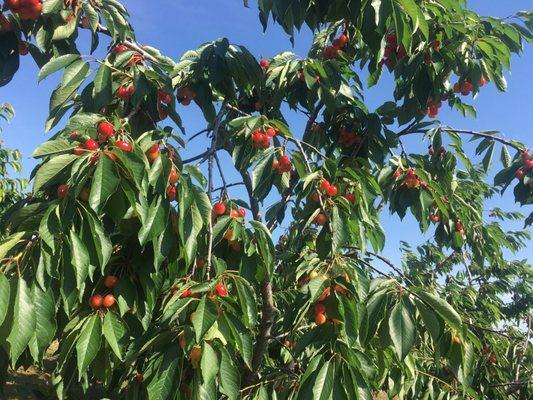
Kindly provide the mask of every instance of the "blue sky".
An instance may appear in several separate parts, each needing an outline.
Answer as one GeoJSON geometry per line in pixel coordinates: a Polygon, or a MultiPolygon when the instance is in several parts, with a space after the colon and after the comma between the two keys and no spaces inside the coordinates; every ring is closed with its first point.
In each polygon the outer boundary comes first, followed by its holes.
{"type": "MultiPolygon", "coordinates": [[[[255,55],[269,57],[289,49],[302,57],[306,54],[311,42],[311,33],[305,29],[296,37],[295,46],[292,50],[288,38],[278,26],[270,26],[264,34],[257,16],[256,2],[252,0],[249,9],[244,8],[241,0],[151,0],[123,0],[129,10],[139,43],[151,45],[158,48],[165,54],[177,60],[186,50],[197,48],[201,43],[225,36],[233,43],[245,45],[255,55]]],[[[531,105],[533,55],[530,46],[520,58],[515,57],[512,64],[512,74],[507,75],[509,90],[505,93],[498,93],[492,85],[485,87],[474,103],[478,111],[478,119],[465,118],[443,107],[439,116],[443,123],[454,127],[480,130],[499,129],[505,137],[518,139],[533,148],[533,144],[528,134],[533,124],[533,109],[531,105]]],[[[0,88],[0,102],[9,102],[14,106],[17,114],[14,120],[5,128],[1,138],[8,147],[22,150],[25,176],[36,163],[29,156],[35,147],[50,135],[44,133],[44,124],[47,114],[49,97],[57,82],[58,76],[54,76],[37,85],[38,69],[29,56],[22,59],[20,70],[8,86],[0,88]]],[[[416,225],[408,215],[404,221],[384,215],[383,224],[387,234],[385,254],[394,260],[399,261],[398,245],[400,240],[408,240],[418,243],[431,235],[421,236],[416,225]]],[[[481,14],[501,17],[510,15],[519,10],[531,8],[531,0],[496,1],[476,0],[469,2],[470,7],[481,14]]],[[[365,94],[366,103],[371,110],[391,97],[391,79],[385,79],[382,83],[365,94]]],[[[183,117],[189,135],[204,128],[202,116],[194,106],[177,109],[183,117]]],[[[501,198],[495,199],[489,204],[507,209],[516,209],[512,196],[509,192],[501,198]]],[[[407,150],[422,152],[428,145],[417,138],[413,137],[406,141],[407,150]]],[[[205,148],[206,142],[199,139],[188,149],[187,154],[198,154],[205,148]]],[[[291,118],[291,127],[295,133],[302,131],[303,121],[298,118],[291,118]]],[[[533,252],[525,250],[519,256],[530,258],[533,252]]],[[[231,193],[236,197],[243,196],[242,190],[237,189],[231,193]]],[[[229,173],[228,181],[237,181],[237,175],[229,173]]],[[[88,52],[88,37],[82,36],[87,45],[81,48],[88,52]]],[[[521,229],[520,225],[508,225],[513,229],[521,229]]],[[[532,211],[530,207],[521,211],[526,214],[532,211]]]]}

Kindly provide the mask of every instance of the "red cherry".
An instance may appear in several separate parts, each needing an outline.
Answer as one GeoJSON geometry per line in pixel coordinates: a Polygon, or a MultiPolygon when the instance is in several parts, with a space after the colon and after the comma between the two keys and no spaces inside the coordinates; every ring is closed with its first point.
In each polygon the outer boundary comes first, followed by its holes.
{"type": "Polygon", "coordinates": [[[429,53],[425,53],[423,56],[423,59],[426,64],[430,64],[432,61],[431,55],[429,53]]]}
{"type": "Polygon", "coordinates": [[[260,146],[261,148],[266,149],[270,147],[270,139],[267,135],[263,134],[261,139],[260,146]]]}
{"type": "Polygon", "coordinates": [[[462,83],[461,88],[461,94],[466,96],[467,95],[473,90],[473,84],[468,81],[466,81],[462,83]]]}
{"type": "Polygon", "coordinates": [[[268,128],[265,133],[267,137],[271,138],[275,136],[276,136],[276,130],[273,128],[268,128]]]}
{"type": "Polygon", "coordinates": [[[241,207],[240,209],[239,207],[239,213],[242,218],[245,218],[246,214],[246,210],[245,209],[241,207]]]}
{"type": "Polygon", "coordinates": [[[171,96],[169,94],[162,90],[159,90],[158,93],[158,97],[159,101],[165,104],[170,104],[172,100],[171,96]]]}
{"type": "Polygon", "coordinates": [[[224,297],[227,296],[228,292],[226,287],[224,284],[220,283],[215,286],[215,290],[220,297],[224,297]]]}
{"type": "Polygon", "coordinates": [[[524,167],[525,169],[529,169],[533,167],[533,160],[528,160],[524,162],[524,167]]]}
{"type": "Polygon", "coordinates": [[[103,299],[103,303],[102,303],[104,307],[108,308],[112,307],[115,303],[116,301],[115,297],[111,294],[107,294],[103,299]]]}
{"type": "Polygon", "coordinates": [[[239,211],[236,209],[232,208],[230,211],[230,216],[234,219],[238,219],[240,216],[239,211]]]}
{"type": "Polygon", "coordinates": [[[116,96],[121,99],[127,101],[129,98],[130,97],[129,90],[128,88],[124,86],[120,86],[116,93],[116,96]]]}
{"type": "Polygon", "coordinates": [[[104,281],[103,283],[105,287],[110,289],[114,287],[118,280],[117,276],[109,275],[107,276],[105,276],[104,281]]]}
{"type": "Polygon", "coordinates": [[[179,175],[175,167],[172,167],[169,174],[169,182],[172,186],[173,185],[177,183],[179,179],[179,175]]]}
{"type": "Polygon", "coordinates": [[[440,49],[441,42],[438,40],[433,40],[430,45],[431,45],[431,46],[435,51],[439,51],[440,49]]]}
{"type": "Polygon", "coordinates": [[[343,47],[347,44],[348,44],[349,40],[348,36],[345,34],[341,34],[343,35],[340,35],[338,39],[337,39],[339,44],[343,47]]]}
{"type": "Polygon", "coordinates": [[[522,180],[523,179],[525,175],[525,171],[522,169],[520,169],[516,171],[515,175],[518,180],[522,180]]]}
{"type": "Polygon", "coordinates": [[[132,151],[132,145],[128,142],[126,142],[122,140],[118,140],[116,143],[116,146],[122,150],[125,151],[129,152],[132,151]]]}
{"type": "Polygon", "coordinates": [[[326,188],[326,192],[328,196],[333,197],[337,195],[338,191],[337,187],[335,185],[331,185],[327,190],[326,188]]]}
{"type": "Polygon", "coordinates": [[[95,151],[99,149],[99,145],[97,141],[93,139],[88,139],[84,142],[83,146],[86,150],[93,151],[95,151]]]}
{"type": "Polygon", "coordinates": [[[177,193],[177,191],[176,186],[172,185],[170,185],[167,189],[166,193],[170,201],[175,201],[177,193]]]}
{"type": "Polygon", "coordinates": [[[482,76],[479,81],[479,86],[481,87],[485,86],[488,82],[488,80],[484,77],[482,76]]]}
{"type": "Polygon", "coordinates": [[[321,302],[323,301],[330,295],[331,291],[331,287],[327,287],[329,288],[326,288],[319,298],[318,301],[321,302]]]}
{"type": "Polygon", "coordinates": [[[458,219],[455,223],[455,227],[457,231],[463,231],[464,229],[464,227],[461,221],[459,220],[458,219]]]}
{"type": "Polygon", "coordinates": [[[90,297],[89,303],[92,308],[97,309],[95,308],[100,308],[103,304],[103,298],[101,295],[97,294],[90,297]]]}
{"type": "Polygon", "coordinates": [[[531,158],[531,154],[530,154],[529,150],[524,150],[520,155],[523,162],[525,162],[531,158]]]}
{"type": "Polygon", "coordinates": [[[121,43],[116,46],[115,47],[112,51],[112,53],[116,55],[117,54],[121,53],[128,50],[127,46],[121,43]]]}
{"type": "Polygon", "coordinates": [[[314,218],[314,223],[321,226],[325,225],[328,219],[326,215],[321,213],[314,218]]]}
{"type": "Polygon", "coordinates": [[[213,205],[213,211],[215,215],[224,215],[226,212],[226,205],[222,202],[218,202],[213,205]]]}
{"type": "Polygon", "coordinates": [[[387,34],[386,39],[387,44],[388,44],[392,47],[397,47],[397,37],[395,33],[393,32],[387,34]]]}
{"type": "Polygon", "coordinates": [[[115,133],[115,129],[114,125],[107,121],[102,121],[98,124],[97,129],[97,131],[99,135],[110,137],[114,135],[115,133]]]}
{"type": "Polygon", "coordinates": [[[85,149],[80,147],[75,147],[73,151],[75,155],[79,156],[85,153],[85,149]]]}
{"type": "Polygon", "coordinates": [[[314,306],[314,313],[317,314],[325,314],[326,310],[326,308],[324,304],[322,303],[316,303],[314,306]]]}
{"type": "Polygon", "coordinates": [[[461,86],[459,82],[458,82],[454,84],[453,89],[454,93],[460,93],[461,91],[461,86]]]}
{"type": "Polygon", "coordinates": [[[268,69],[270,65],[269,61],[266,59],[261,59],[259,63],[262,68],[264,69],[268,69]]]}
{"type": "Polygon", "coordinates": [[[482,354],[485,355],[489,354],[490,353],[490,349],[489,351],[488,347],[484,346],[481,351],[482,354]]]}
{"type": "Polygon", "coordinates": [[[351,203],[355,202],[356,198],[355,194],[351,193],[346,193],[344,196],[347,201],[351,203]]]}
{"type": "Polygon", "coordinates": [[[67,197],[69,190],[69,185],[67,184],[61,184],[63,185],[59,185],[57,189],[57,195],[58,199],[62,200],[67,197]]]}
{"type": "Polygon", "coordinates": [[[316,314],[314,319],[317,326],[318,325],[323,325],[327,320],[327,318],[325,314],[316,314]]]}
{"type": "Polygon", "coordinates": [[[325,179],[323,179],[320,184],[321,189],[325,191],[327,191],[330,186],[331,186],[330,182],[325,179]]]}

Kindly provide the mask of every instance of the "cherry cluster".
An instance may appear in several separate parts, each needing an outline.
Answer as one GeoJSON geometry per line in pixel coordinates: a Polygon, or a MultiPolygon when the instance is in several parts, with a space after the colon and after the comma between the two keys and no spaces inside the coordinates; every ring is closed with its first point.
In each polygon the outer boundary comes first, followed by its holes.
{"type": "Polygon", "coordinates": [[[269,148],[271,144],[270,141],[277,133],[276,129],[272,128],[267,128],[263,133],[262,129],[256,129],[256,130],[252,132],[251,137],[254,147],[259,148],[265,149],[269,148]]]}
{"type": "MultiPolygon", "coordinates": [[[[99,294],[92,295],[89,300],[89,305],[94,309],[99,309],[103,307],[106,308],[111,308],[116,302],[114,295],[110,293],[108,293],[103,296],[99,294]]],[[[117,276],[109,275],[104,277],[103,286],[112,291],[118,280],[117,276]]]]}
{"type": "Polygon", "coordinates": [[[192,89],[187,86],[184,86],[180,87],[177,93],[178,100],[182,105],[186,106],[190,105],[192,101],[196,96],[196,95],[192,89]]]}
{"type": "Polygon", "coordinates": [[[17,14],[21,20],[37,20],[40,16],[42,12],[42,5],[41,0],[6,0],[6,4],[12,12],[17,14]]]}
{"type": "Polygon", "coordinates": [[[384,56],[380,63],[381,65],[385,65],[390,70],[392,70],[396,62],[401,60],[407,56],[406,48],[402,45],[398,45],[397,36],[394,32],[390,32],[385,36],[386,44],[384,51],[384,56]]]}
{"type": "Polygon", "coordinates": [[[328,60],[330,59],[334,59],[338,57],[340,51],[344,49],[347,44],[348,44],[349,40],[348,36],[345,34],[341,34],[340,36],[332,41],[332,44],[325,47],[323,55],[324,59],[328,60]]]}
{"type": "Polygon", "coordinates": [[[522,167],[516,171],[516,175],[515,175],[518,180],[523,180],[526,174],[526,171],[532,168],[533,168],[533,160],[531,155],[529,151],[527,150],[526,150],[521,153],[521,158],[523,165],[523,167],[522,167]]]}
{"type": "Polygon", "coordinates": [[[339,140],[342,146],[346,148],[352,147],[353,145],[358,144],[361,142],[361,136],[356,133],[351,129],[347,128],[343,126],[339,130],[339,140]]]}
{"type": "Polygon", "coordinates": [[[215,219],[228,213],[235,221],[240,218],[244,218],[246,215],[246,211],[243,207],[238,208],[230,207],[232,206],[227,206],[225,202],[219,201],[213,205],[212,210],[212,218],[215,219]]]}
{"type": "Polygon", "coordinates": [[[278,159],[274,159],[273,164],[273,168],[279,172],[277,173],[291,172],[292,168],[292,164],[289,157],[287,155],[283,155],[278,159]]]}

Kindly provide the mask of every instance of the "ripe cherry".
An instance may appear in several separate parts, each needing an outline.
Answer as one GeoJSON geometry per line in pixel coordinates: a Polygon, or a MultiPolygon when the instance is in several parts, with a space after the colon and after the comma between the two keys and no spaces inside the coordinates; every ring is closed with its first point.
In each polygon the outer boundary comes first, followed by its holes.
{"type": "Polygon", "coordinates": [[[348,44],[349,40],[348,36],[345,34],[341,34],[343,35],[340,35],[338,39],[337,39],[339,44],[343,47],[347,44],[348,44]]]}
{"type": "Polygon", "coordinates": [[[438,40],[433,40],[431,43],[431,47],[436,51],[438,52],[440,49],[441,42],[438,40]]]}
{"type": "Polygon", "coordinates": [[[170,201],[175,201],[176,199],[177,194],[177,190],[175,185],[170,185],[167,189],[166,193],[170,201]]]}
{"type": "Polygon", "coordinates": [[[116,143],[116,146],[120,149],[128,152],[132,151],[132,145],[128,142],[126,142],[122,140],[118,140],[116,143]]]}
{"type": "Polygon", "coordinates": [[[103,303],[103,298],[101,295],[97,294],[90,297],[89,303],[92,308],[94,309],[102,307],[103,303]]]}
{"type": "Polygon", "coordinates": [[[99,145],[97,141],[93,139],[88,139],[84,142],[83,146],[86,150],[93,151],[95,151],[99,149],[99,145]]]}
{"type": "Polygon", "coordinates": [[[268,128],[265,133],[267,137],[271,138],[275,136],[276,136],[276,130],[273,128],[268,128]]]}
{"type": "Polygon", "coordinates": [[[173,185],[177,183],[179,179],[179,175],[175,167],[172,167],[169,174],[169,182],[172,186],[173,185]]]}
{"type": "Polygon", "coordinates": [[[326,192],[328,196],[333,197],[337,195],[338,191],[337,187],[334,185],[330,185],[326,190],[326,192]]]}
{"type": "Polygon", "coordinates": [[[172,100],[171,96],[169,94],[162,90],[159,90],[158,93],[158,97],[159,101],[165,104],[170,104],[172,100]]]}
{"type": "Polygon", "coordinates": [[[114,287],[118,280],[117,276],[109,275],[107,276],[105,276],[104,281],[103,283],[105,287],[110,289],[114,287]]]}
{"type": "Polygon", "coordinates": [[[329,287],[327,288],[326,288],[319,298],[318,301],[321,302],[325,300],[330,294],[331,292],[331,288],[329,287]]]}
{"type": "Polygon", "coordinates": [[[487,78],[486,78],[482,76],[479,81],[479,86],[481,87],[485,86],[488,82],[487,78]]]}
{"type": "Polygon", "coordinates": [[[261,59],[259,63],[262,68],[264,69],[268,69],[270,65],[269,61],[266,59],[261,59]]]}
{"type": "Polygon", "coordinates": [[[326,310],[326,308],[324,304],[322,303],[316,303],[314,306],[314,313],[317,314],[325,314],[326,310]]]}
{"type": "Polygon", "coordinates": [[[159,145],[157,144],[155,144],[151,146],[146,153],[146,155],[150,163],[152,163],[159,157],[160,153],[159,145]]]}
{"type": "Polygon", "coordinates": [[[121,99],[125,101],[129,100],[130,96],[129,90],[128,87],[124,86],[120,86],[116,93],[116,96],[121,99]]]}
{"type": "Polygon", "coordinates": [[[61,184],[63,185],[59,185],[57,189],[57,196],[59,200],[62,200],[67,197],[67,196],[69,192],[69,185],[67,184],[61,184]]]}
{"type": "Polygon", "coordinates": [[[524,163],[524,169],[529,169],[533,167],[533,160],[526,160],[524,163]]]}
{"type": "Polygon", "coordinates": [[[114,125],[107,121],[102,121],[98,124],[97,129],[97,131],[99,135],[110,137],[114,135],[115,133],[115,129],[114,125]]]}
{"type": "Polygon", "coordinates": [[[246,210],[245,209],[241,207],[240,209],[239,207],[239,213],[242,218],[245,218],[246,214],[246,210]]]}
{"type": "Polygon", "coordinates": [[[531,158],[531,154],[530,154],[529,150],[524,150],[520,155],[523,162],[525,162],[531,158]]]}
{"type": "Polygon", "coordinates": [[[490,349],[489,351],[488,347],[484,346],[481,351],[481,354],[486,355],[490,353],[490,349]]]}
{"type": "Polygon", "coordinates": [[[237,209],[231,208],[230,212],[230,216],[234,219],[238,219],[240,216],[239,211],[237,209]]]}
{"type": "Polygon", "coordinates": [[[128,50],[127,46],[124,44],[121,43],[114,47],[112,53],[116,55],[117,54],[121,53],[128,50]]]}
{"type": "Polygon", "coordinates": [[[226,205],[222,202],[218,202],[213,205],[213,213],[218,216],[223,215],[226,213],[226,205]]]}
{"type": "Polygon", "coordinates": [[[321,213],[320,213],[314,218],[314,222],[318,225],[322,226],[325,225],[328,220],[327,216],[325,214],[321,213]]]}
{"type": "Polygon", "coordinates": [[[356,197],[355,194],[351,193],[346,193],[344,196],[345,198],[348,202],[352,203],[356,201],[356,197]]]}
{"type": "Polygon", "coordinates": [[[455,223],[455,226],[456,230],[460,232],[464,230],[464,227],[461,221],[459,220],[458,219],[455,223]]]}
{"type": "Polygon", "coordinates": [[[192,292],[193,291],[189,288],[186,289],[181,293],[180,298],[186,298],[191,296],[192,292]]]}
{"type": "Polygon", "coordinates": [[[525,173],[524,169],[518,169],[515,174],[515,175],[518,180],[522,180],[524,178],[525,174],[525,173]]]}
{"type": "Polygon", "coordinates": [[[314,319],[317,326],[318,325],[323,325],[327,320],[326,315],[324,314],[316,314],[314,319]]]}
{"type": "Polygon", "coordinates": [[[221,297],[223,297],[227,296],[228,292],[226,287],[224,284],[220,283],[215,286],[215,290],[217,294],[221,297]]]}
{"type": "Polygon", "coordinates": [[[321,189],[325,191],[327,191],[327,189],[331,186],[330,182],[325,179],[323,179],[320,184],[321,189]]]}
{"type": "Polygon", "coordinates": [[[108,308],[112,307],[115,303],[116,301],[115,297],[111,294],[107,294],[103,299],[103,303],[102,303],[104,307],[108,308]]]}
{"type": "Polygon", "coordinates": [[[440,216],[437,214],[431,214],[429,218],[431,222],[436,223],[438,223],[440,220],[440,216]]]}

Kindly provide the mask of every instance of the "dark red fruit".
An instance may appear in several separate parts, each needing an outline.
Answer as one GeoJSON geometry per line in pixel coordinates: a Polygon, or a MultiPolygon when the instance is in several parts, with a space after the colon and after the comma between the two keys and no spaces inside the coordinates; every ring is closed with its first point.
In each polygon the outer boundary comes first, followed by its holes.
{"type": "Polygon", "coordinates": [[[218,202],[213,205],[213,211],[215,215],[224,215],[226,211],[226,205],[222,202],[218,202]]]}
{"type": "Polygon", "coordinates": [[[106,288],[110,288],[109,289],[114,287],[118,280],[117,276],[109,275],[107,276],[105,276],[104,281],[103,283],[106,288]]]}
{"type": "Polygon", "coordinates": [[[515,175],[518,180],[522,180],[523,179],[525,175],[525,171],[522,169],[520,169],[516,171],[515,175]]]}
{"type": "Polygon", "coordinates": [[[116,143],[116,146],[122,150],[125,151],[129,152],[132,151],[132,145],[128,142],[126,142],[122,140],[118,140],[116,143]]]}
{"type": "Polygon", "coordinates": [[[170,185],[167,189],[167,195],[170,201],[174,201],[176,199],[177,191],[176,186],[172,185],[170,185]]]}
{"type": "Polygon", "coordinates": [[[90,297],[89,303],[91,307],[95,309],[98,308],[102,307],[103,303],[103,298],[101,295],[97,294],[90,297]]]}
{"type": "Polygon", "coordinates": [[[111,294],[107,294],[103,299],[102,305],[107,308],[109,308],[113,306],[114,305],[116,301],[115,297],[111,294]]]}
{"type": "Polygon", "coordinates": [[[98,124],[97,129],[97,131],[99,135],[110,137],[114,135],[115,133],[115,129],[114,125],[107,121],[102,121],[98,124]]]}
{"type": "Polygon", "coordinates": [[[169,182],[171,185],[175,185],[178,181],[179,179],[179,175],[176,170],[175,167],[172,167],[169,174],[169,182]]]}
{"type": "Polygon", "coordinates": [[[264,69],[268,69],[270,65],[269,61],[266,59],[261,59],[259,63],[262,68],[264,69]]]}
{"type": "Polygon", "coordinates": [[[69,190],[69,185],[67,184],[61,184],[63,185],[59,185],[57,189],[57,195],[58,199],[62,200],[67,197],[69,190]]]}
{"type": "Polygon", "coordinates": [[[93,139],[88,139],[84,142],[83,146],[86,150],[93,151],[95,151],[99,149],[99,145],[97,141],[93,139]]]}
{"type": "Polygon", "coordinates": [[[228,292],[226,287],[224,284],[220,283],[215,286],[215,290],[217,294],[221,297],[223,297],[227,296],[228,292]]]}
{"type": "Polygon", "coordinates": [[[351,193],[346,193],[344,196],[347,201],[351,203],[355,202],[356,198],[355,194],[351,193]]]}

